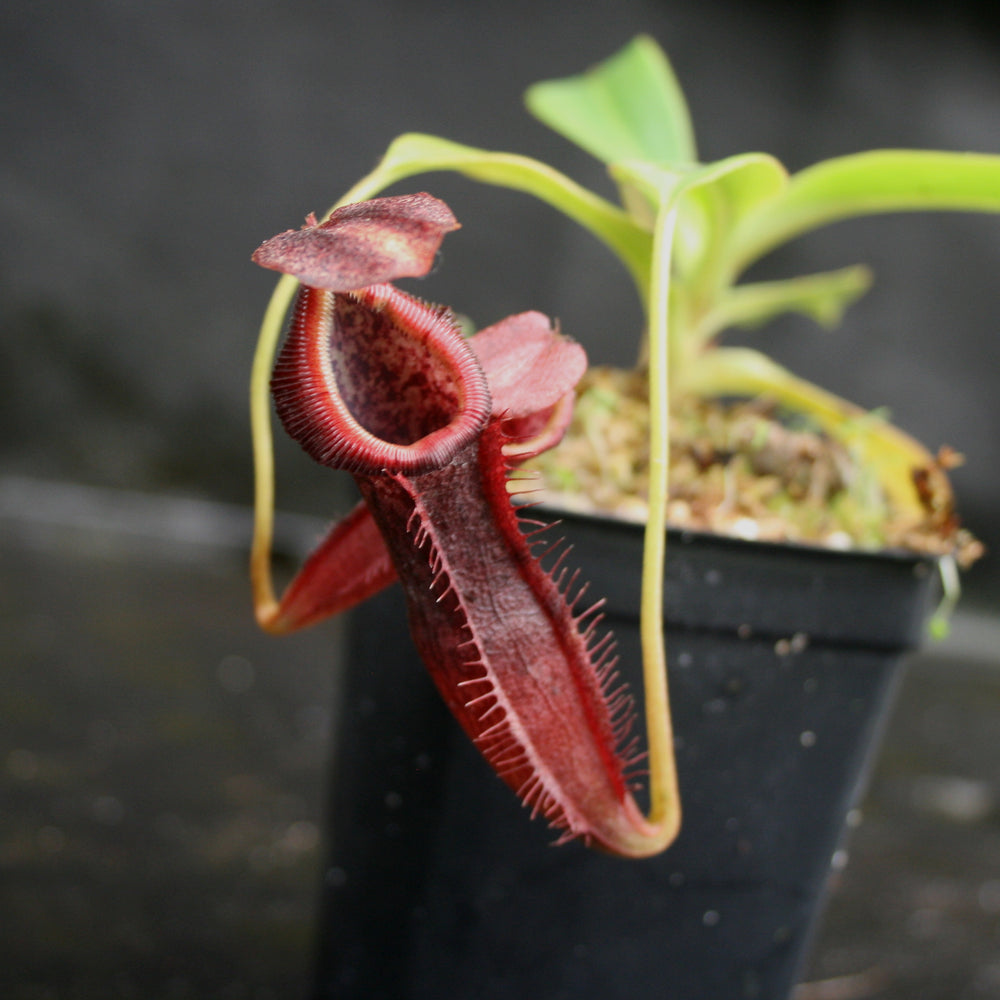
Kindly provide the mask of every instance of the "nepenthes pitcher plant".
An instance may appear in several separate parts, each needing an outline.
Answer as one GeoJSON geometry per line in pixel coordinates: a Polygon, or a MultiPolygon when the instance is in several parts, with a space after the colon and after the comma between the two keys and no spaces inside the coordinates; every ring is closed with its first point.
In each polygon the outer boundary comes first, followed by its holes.
{"type": "Polygon", "coordinates": [[[410,629],[424,664],[454,716],[497,773],[531,810],[560,831],[559,842],[574,839],[615,854],[642,858],[662,851],[677,835],[680,820],[661,631],[643,655],[648,752],[639,755],[632,699],[618,679],[613,638],[600,627],[600,601],[592,602],[543,529],[515,499],[536,485],[517,476],[519,464],[558,443],[573,411],[574,387],[586,368],[585,352],[538,312],[515,314],[465,340],[449,310],[427,304],[390,284],[397,279],[428,274],[444,236],[459,226],[447,205],[425,193],[353,203],[264,242],[252,259],[300,284],[283,345],[274,360],[284,311],[274,304],[265,319],[254,370],[252,396],[258,493],[252,576],[256,615],[262,627],[278,634],[301,628],[353,606],[398,579],[406,596],[410,629]],[[272,470],[269,397],[285,430],[317,463],[352,473],[364,500],[330,530],[278,600],[271,581],[272,470]],[[641,760],[649,775],[650,810],[644,815],[630,788],[641,760]]]}

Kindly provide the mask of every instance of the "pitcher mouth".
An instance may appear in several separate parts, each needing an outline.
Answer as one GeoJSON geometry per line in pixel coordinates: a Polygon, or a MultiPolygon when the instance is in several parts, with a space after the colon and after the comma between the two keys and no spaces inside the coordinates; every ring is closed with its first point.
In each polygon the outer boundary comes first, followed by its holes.
{"type": "Polygon", "coordinates": [[[398,473],[411,475],[441,467],[480,432],[491,414],[491,398],[485,375],[447,310],[436,308],[389,285],[374,285],[345,294],[304,286],[300,292],[292,324],[272,376],[272,390],[278,415],[289,434],[319,463],[358,474],[398,473]]]}

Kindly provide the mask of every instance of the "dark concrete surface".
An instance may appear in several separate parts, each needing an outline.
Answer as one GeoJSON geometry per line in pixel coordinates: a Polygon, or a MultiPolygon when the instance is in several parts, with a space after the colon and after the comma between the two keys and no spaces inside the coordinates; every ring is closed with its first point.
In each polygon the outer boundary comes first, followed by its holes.
{"type": "MultiPolygon", "coordinates": [[[[310,979],[316,897],[321,878],[324,778],[337,671],[337,626],[277,640],[258,633],[252,621],[245,567],[249,514],[242,508],[3,477],[0,481],[0,719],[0,995],[11,1000],[219,998],[265,1000],[306,996],[310,979]]],[[[834,858],[832,900],[799,1000],[975,1000],[1000,996],[1000,754],[996,738],[1000,693],[1000,620],[973,607],[956,616],[952,637],[913,658],[863,809],[845,852],[834,858]]],[[[280,523],[284,549],[297,551],[317,524],[291,518],[280,523]]]]}
{"type": "MultiPolygon", "coordinates": [[[[125,501],[103,532],[91,523],[53,524],[50,518],[3,521],[0,563],[2,682],[0,698],[0,996],[15,998],[283,998],[303,995],[310,969],[314,897],[318,888],[321,792],[334,680],[333,637],[329,628],[280,642],[258,632],[253,624],[242,549],[192,543],[199,517],[186,508],[175,510],[176,535],[164,534],[163,505],[150,512],[125,501]]],[[[85,505],[77,491],[71,499],[75,519],[85,505]]]]}

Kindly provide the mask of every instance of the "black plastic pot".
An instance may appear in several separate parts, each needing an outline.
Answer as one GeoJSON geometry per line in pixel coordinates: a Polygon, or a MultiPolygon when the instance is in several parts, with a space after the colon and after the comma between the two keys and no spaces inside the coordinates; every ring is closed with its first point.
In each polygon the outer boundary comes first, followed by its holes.
{"type": "MultiPolygon", "coordinates": [[[[691,1000],[788,997],[797,977],[849,811],[855,804],[895,686],[900,655],[919,643],[937,584],[934,561],[910,556],[850,554],[674,533],[669,539],[666,600],[670,680],[684,818],[680,839],[664,854],[644,862],[599,855],[577,844],[552,847],[553,833],[526,813],[453,724],[410,647],[399,588],[356,612],[350,632],[348,670],[340,704],[328,823],[330,852],[323,895],[317,996],[323,998],[497,1000],[658,997],[691,1000]]],[[[639,667],[637,620],[641,531],[633,526],[567,516],[560,531],[573,540],[572,560],[608,599],[607,620],[617,637],[624,667],[639,667]]]]}

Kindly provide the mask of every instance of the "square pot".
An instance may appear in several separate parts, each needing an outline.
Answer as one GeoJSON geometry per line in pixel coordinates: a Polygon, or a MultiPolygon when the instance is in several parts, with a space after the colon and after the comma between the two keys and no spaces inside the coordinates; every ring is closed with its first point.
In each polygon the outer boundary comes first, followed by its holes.
{"type": "MultiPolygon", "coordinates": [[[[848,553],[672,532],[668,544],[665,605],[670,684],[683,814],[682,833],[665,853],[649,860],[621,860],[572,844],[553,848],[553,831],[529,816],[452,721],[411,646],[398,587],[355,611],[350,629],[329,802],[329,858],[324,885],[316,997],[398,1000],[661,997],[709,1000],[787,997],[796,982],[848,815],[856,803],[896,686],[901,655],[919,644],[937,590],[936,563],[918,555],[848,553]]],[[[638,526],[573,515],[559,516],[591,595],[606,595],[606,623],[617,636],[623,672],[639,695],[638,603],[642,534],[638,526]]]]}

